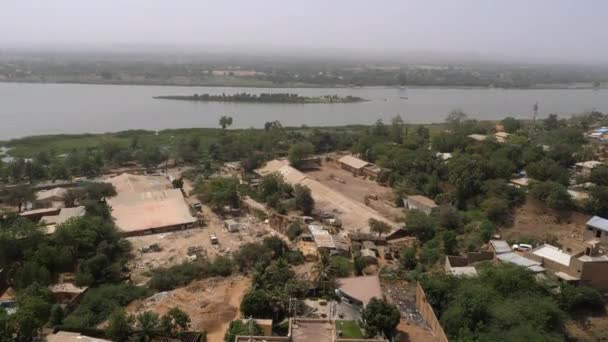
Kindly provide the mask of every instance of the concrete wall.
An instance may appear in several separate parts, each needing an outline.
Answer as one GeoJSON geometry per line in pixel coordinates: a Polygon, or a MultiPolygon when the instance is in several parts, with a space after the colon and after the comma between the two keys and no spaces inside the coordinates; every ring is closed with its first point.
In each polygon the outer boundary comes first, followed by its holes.
{"type": "Polygon", "coordinates": [[[592,262],[582,262],[582,270],[580,275],[581,279],[581,285],[589,286],[597,289],[601,291],[605,291],[608,290],[608,262],[604,261],[594,261],[592,262]]]}
{"type": "Polygon", "coordinates": [[[593,230],[589,230],[589,226],[588,228],[587,226],[584,232],[584,240],[597,239],[598,239],[603,246],[608,246],[608,232],[601,231],[601,236],[599,239],[596,237],[596,233],[597,229],[593,228],[590,228],[593,230]]]}
{"type": "Polygon", "coordinates": [[[419,283],[417,283],[416,288],[416,305],[419,312],[423,318],[429,326],[431,330],[434,334],[436,338],[437,342],[448,342],[448,339],[433,310],[431,306],[427,301],[424,291],[419,283]]]}
{"type": "Polygon", "coordinates": [[[479,252],[468,252],[467,255],[468,263],[473,263],[482,261],[486,261],[493,260],[494,256],[493,252],[487,251],[481,251],[479,252]]]}

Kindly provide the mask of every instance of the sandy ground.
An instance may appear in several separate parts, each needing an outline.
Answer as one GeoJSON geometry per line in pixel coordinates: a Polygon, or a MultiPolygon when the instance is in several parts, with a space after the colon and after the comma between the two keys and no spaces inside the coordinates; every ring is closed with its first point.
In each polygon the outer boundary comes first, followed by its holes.
{"type": "Polygon", "coordinates": [[[326,162],[320,169],[312,171],[306,172],[308,176],[350,198],[365,204],[365,197],[369,195],[373,195],[377,196],[378,200],[370,199],[368,206],[374,209],[384,216],[394,221],[399,221],[404,214],[402,209],[392,206],[393,200],[392,188],[379,185],[377,182],[360,177],[356,177],[351,173],[342,169],[336,163],[326,162]],[[335,179],[336,176],[345,183],[343,183],[335,179]]]}
{"type": "Polygon", "coordinates": [[[264,223],[249,214],[235,219],[245,227],[238,232],[229,232],[224,228],[222,219],[213,213],[207,208],[203,208],[206,223],[206,227],[167,233],[127,238],[133,245],[133,255],[128,264],[131,274],[132,281],[137,284],[143,284],[149,279],[144,273],[155,268],[175,265],[187,260],[188,247],[195,246],[202,248],[201,255],[212,259],[217,256],[231,253],[247,242],[258,241],[264,237],[275,233],[264,223]],[[140,248],[149,246],[157,243],[163,250],[159,252],[151,252],[143,253],[140,248]],[[219,245],[211,245],[210,234],[215,234],[219,241],[219,245]]]}
{"type": "Polygon", "coordinates": [[[571,213],[568,217],[558,219],[555,213],[537,201],[528,196],[526,203],[515,211],[513,223],[512,227],[503,228],[500,232],[504,239],[517,239],[523,237],[529,237],[541,240],[550,240],[550,236],[559,239],[565,237],[580,238],[584,232],[586,222],[589,220],[590,216],[576,212],[571,213]]]}
{"type": "Polygon", "coordinates": [[[593,317],[588,317],[577,320],[571,320],[565,323],[565,328],[566,332],[573,340],[587,342],[604,341],[608,341],[608,316],[604,315],[593,317]]]}
{"type": "Polygon", "coordinates": [[[128,312],[134,314],[144,311],[152,310],[162,315],[174,307],[178,307],[191,317],[191,330],[207,330],[207,342],[222,342],[225,333],[231,321],[239,316],[239,305],[244,295],[250,286],[250,280],[242,275],[228,278],[214,278],[193,282],[186,287],[167,292],[162,292],[146,299],[133,302],[127,308],[128,312]]]}

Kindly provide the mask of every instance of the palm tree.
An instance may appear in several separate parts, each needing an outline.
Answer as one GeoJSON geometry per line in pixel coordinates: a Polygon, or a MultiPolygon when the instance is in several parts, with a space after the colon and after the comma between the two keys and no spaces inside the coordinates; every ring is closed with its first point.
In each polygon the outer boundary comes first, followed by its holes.
{"type": "Polygon", "coordinates": [[[327,284],[333,283],[335,276],[335,271],[331,263],[331,259],[327,253],[321,253],[320,258],[318,263],[313,266],[312,271],[314,273],[317,275],[316,279],[317,287],[322,287],[324,293],[327,288],[327,284]]]}
{"type": "Polygon", "coordinates": [[[152,341],[150,340],[159,333],[159,322],[160,324],[159,316],[157,313],[150,311],[146,311],[136,316],[138,333],[139,337],[139,341],[144,342],[152,341]]]}

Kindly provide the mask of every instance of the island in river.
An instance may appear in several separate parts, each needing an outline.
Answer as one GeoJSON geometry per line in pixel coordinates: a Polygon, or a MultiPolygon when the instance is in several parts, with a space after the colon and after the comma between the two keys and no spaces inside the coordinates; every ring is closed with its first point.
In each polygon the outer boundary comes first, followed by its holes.
{"type": "Polygon", "coordinates": [[[320,96],[301,96],[297,94],[285,93],[269,93],[253,94],[242,92],[244,93],[228,94],[223,93],[215,95],[213,94],[204,94],[164,96],[154,96],[155,99],[183,100],[190,101],[219,102],[236,102],[259,103],[289,103],[304,104],[321,103],[325,104],[330,103],[352,103],[366,101],[364,98],[353,96],[324,95],[320,96]]]}

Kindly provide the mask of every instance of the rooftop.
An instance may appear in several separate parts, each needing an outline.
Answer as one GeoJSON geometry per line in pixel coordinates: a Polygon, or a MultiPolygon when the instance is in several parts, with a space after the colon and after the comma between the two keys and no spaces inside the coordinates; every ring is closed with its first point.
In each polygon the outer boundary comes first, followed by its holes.
{"type": "Polygon", "coordinates": [[[571,256],[568,254],[562,251],[557,247],[547,244],[544,244],[531,252],[536,255],[541,257],[566,266],[570,265],[571,256]]]}
{"type": "Polygon", "coordinates": [[[123,173],[123,174],[106,179],[104,182],[114,185],[118,194],[130,193],[147,192],[152,191],[174,189],[168,178],[163,176],[150,176],[138,175],[123,173]]]}
{"type": "Polygon", "coordinates": [[[498,254],[507,253],[512,251],[511,248],[506,241],[502,240],[490,240],[490,243],[494,250],[496,254],[498,254]]]}
{"type": "Polygon", "coordinates": [[[349,296],[360,300],[366,306],[372,298],[383,299],[383,294],[378,276],[362,276],[356,277],[338,278],[337,281],[340,290],[349,296]]]}
{"type": "Polygon", "coordinates": [[[589,161],[579,162],[575,164],[578,167],[591,169],[603,164],[599,161],[591,160],[593,161],[589,161]]]}
{"type": "Polygon", "coordinates": [[[76,294],[81,293],[87,290],[87,287],[79,287],[72,283],[59,283],[57,284],[49,285],[48,288],[52,293],[72,293],[76,294]]]}
{"type": "Polygon", "coordinates": [[[484,141],[487,137],[486,135],[478,134],[471,134],[467,136],[473,140],[480,141],[484,141]]]}
{"type": "Polygon", "coordinates": [[[40,191],[36,193],[36,200],[41,201],[54,198],[61,199],[68,193],[68,190],[64,188],[57,187],[52,189],[40,191]]]}
{"type": "Polygon", "coordinates": [[[435,201],[425,196],[419,195],[413,195],[411,196],[407,196],[408,200],[413,200],[430,208],[434,208],[438,207],[438,206],[435,201]]]}
{"type": "Polygon", "coordinates": [[[598,216],[594,216],[587,222],[587,226],[588,226],[605,231],[608,231],[608,220],[598,216]]]}
{"type": "Polygon", "coordinates": [[[497,254],[496,256],[501,262],[505,262],[524,267],[529,268],[533,266],[541,266],[540,263],[524,257],[517,254],[513,252],[509,252],[507,253],[497,254]]]}
{"type": "Polygon", "coordinates": [[[511,179],[510,182],[510,183],[521,186],[528,186],[530,183],[531,179],[527,177],[522,177],[520,178],[511,179]]]}
{"type": "Polygon", "coordinates": [[[355,157],[351,155],[347,155],[339,159],[339,162],[347,165],[355,169],[360,169],[370,164],[370,163],[355,157]]]}
{"type": "Polygon", "coordinates": [[[149,191],[139,193],[135,192],[120,193],[116,196],[106,200],[112,209],[112,215],[117,226],[122,230],[127,232],[188,224],[197,221],[191,214],[188,206],[187,206],[180,189],[173,189],[171,190],[149,191]]]}
{"type": "Polygon", "coordinates": [[[51,215],[42,217],[40,223],[48,225],[59,225],[74,217],[79,217],[84,216],[86,210],[84,206],[78,206],[80,207],[68,208],[62,208],[58,215],[51,215]]]}
{"type": "Polygon", "coordinates": [[[69,332],[64,331],[60,331],[49,335],[45,338],[47,342],[112,342],[108,340],[95,338],[83,335],[79,333],[69,332]]]}

